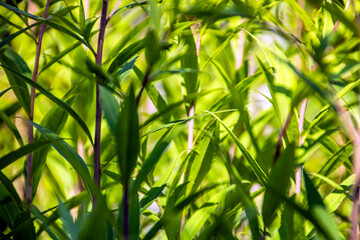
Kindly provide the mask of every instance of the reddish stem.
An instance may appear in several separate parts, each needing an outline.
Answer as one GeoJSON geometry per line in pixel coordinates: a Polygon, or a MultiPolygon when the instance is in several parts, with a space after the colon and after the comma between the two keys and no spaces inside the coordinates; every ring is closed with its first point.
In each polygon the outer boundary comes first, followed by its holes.
{"type": "MultiPolygon", "coordinates": [[[[101,175],[100,160],[100,151],[101,129],[101,125],[102,111],[100,99],[100,84],[96,82],[96,112],[95,133],[94,156],[94,181],[96,185],[100,188],[101,175]]],[[[102,12],[101,13],[100,27],[98,39],[98,50],[96,56],[96,64],[102,67],[102,60],[104,40],[105,34],[106,22],[106,18],[108,6],[108,0],[103,0],[102,12]]],[[[94,196],[93,201],[94,206],[97,200],[94,196]]]]}
{"type": "Polygon", "coordinates": [[[278,142],[276,148],[276,150],[273,164],[275,164],[280,155],[280,152],[282,144],[282,140],[285,134],[287,127],[290,122],[291,116],[291,114],[289,114],[285,123],[282,129],[281,130],[281,131],[278,142]]]}
{"type": "MultiPolygon", "coordinates": [[[[45,24],[41,24],[38,41],[37,42],[35,61],[32,79],[35,82],[37,82],[38,73],[40,56],[42,44],[43,37],[45,30],[46,26],[45,24]]],[[[27,158],[27,185],[26,200],[29,211],[32,201],[32,185],[31,178],[32,166],[32,162],[33,158],[32,153],[30,153],[27,158]]],[[[32,122],[34,118],[34,110],[35,94],[35,90],[32,86],[31,90],[30,101],[30,114],[29,118],[32,122]]],[[[34,132],[33,127],[30,123],[29,125],[28,132],[28,143],[32,143],[34,139],[34,132]]],[[[43,18],[47,18],[50,2],[50,0],[47,0],[44,14],[43,18]]]]}
{"type": "Polygon", "coordinates": [[[142,86],[136,98],[136,105],[138,106],[143,92],[146,86],[150,79],[150,75],[152,67],[151,65],[150,65],[147,70],[145,74],[144,78],[142,82],[142,86]]]}
{"type": "Polygon", "coordinates": [[[128,240],[129,238],[129,206],[128,197],[129,199],[128,192],[128,185],[127,183],[124,187],[123,205],[123,209],[124,225],[124,240],[128,240]]]}
{"type": "MultiPolygon", "coordinates": [[[[306,107],[307,103],[307,99],[305,98],[302,102],[300,110],[298,127],[300,136],[299,139],[299,147],[301,147],[303,143],[303,139],[301,135],[303,131],[303,128],[305,116],[306,107]]],[[[300,196],[301,188],[301,167],[298,167],[296,172],[295,175],[295,193],[300,196]]]]}
{"type": "MultiPolygon", "coordinates": [[[[190,119],[188,125],[188,152],[190,152],[193,147],[194,131],[194,119],[190,119]]],[[[195,107],[194,100],[192,100],[189,111],[189,117],[193,117],[195,112],[195,107]]]]}

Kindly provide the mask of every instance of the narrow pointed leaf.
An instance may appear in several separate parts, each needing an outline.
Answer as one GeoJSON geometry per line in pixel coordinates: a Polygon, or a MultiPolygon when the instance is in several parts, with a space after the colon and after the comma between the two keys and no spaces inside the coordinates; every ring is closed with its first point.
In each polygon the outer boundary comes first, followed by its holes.
{"type": "Polygon", "coordinates": [[[93,141],[89,130],[86,124],[80,117],[71,107],[61,100],[48,91],[40,85],[27,77],[23,75],[8,67],[2,66],[13,73],[17,76],[21,78],[26,84],[28,84],[36,89],[56,104],[63,109],[71,116],[73,117],[84,131],[93,145],[93,141]]]}
{"type": "Polygon", "coordinates": [[[290,182],[290,176],[292,175],[295,164],[295,148],[294,144],[290,144],[280,156],[270,174],[268,185],[272,190],[266,190],[262,206],[262,213],[265,226],[269,227],[274,219],[276,211],[280,203],[277,197],[273,195],[272,191],[275,190],[280,194],[285,194],[290,182]]]}
{"type": "Polygon", "coordinates": [[[102,109],[104,113],[104,118],[105,118],[112,133],[115,133],[116,129],[116,124],[120,105],[116,99],[108,89],[104,87],[100,86],[100,96],[102,109]]]}
{"type": "Polygon", "coordinates": [[[140,187],[141,183],[145,180],[147,176],[155,167],[161,156],[165,150],[172,141],[183,129],[184,125],[182,124],[170,129],[166,132],[156,144],[149,156],[146,160],[138,174],[136,178],[134,186],[134,190],[136,190],[140,187]]]}
{"type": "Polygon", "coordinates": [[[247,161],[249,162],[250,166],[258,178],[260,183],[263,185],[265,185],[267,183],[268,179],[268,177],[264,170],[261,167],[257,161],[253,158],[240,141],[235,135],[225,124],[218,116],[213,113],[206,111],[219,121],[223,127],[224,127],[236,144],[244,156],[247,161]]]}
{"type": "Polygon", "coordinates": [[[115,132],[117,146],[118,152],[118,161],[122,178],[123,185],[128,184],[133,171],[135,169],[140,148],[139,137],[139,123],[136,103],[134,91],[133,87],[131,85],[130,91],[123,103],[123,107],[118,115],[117,120],[115,132]]]}
{"type": "Polygon", "coordinates": [[[303,171],[304,177],[305,182],[306,194],[308,201],[309,206],[309,210],[313,216],[319,224],[323,229],[328,238],[328,239],[335,240],[341,239],[339,233],[337,225],[334,218],[333,218],[326,208],[320,195],[316,189],[315,188],[312,182],[304,169],[303,171]]]}
{"type": "MultiPolygon", "coordinates": [[[[46,141],[42,141],[30,143],[21,147],[20,148],[9,153],[5,155],[0,158],[0,170],[6,167],[22,157],[26,156],[30,153],[34,152],[34,151],[51,143],[51,141],[49,140],[44,140],[46,141]]],[[[58,142],[60,140],[59,138],[58,142]]]]}

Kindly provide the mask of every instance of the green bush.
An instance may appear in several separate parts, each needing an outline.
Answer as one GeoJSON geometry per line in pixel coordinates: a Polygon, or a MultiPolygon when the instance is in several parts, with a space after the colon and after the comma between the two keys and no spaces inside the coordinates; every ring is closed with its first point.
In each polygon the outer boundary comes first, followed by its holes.
{"type": "Polygon", "coordinates": [[[302,239],[359,239],[360,129],[359,92],[360,2],[347,0],[325,1],[285,0],[281,1],[201,0],[96,1],[92,0],[16,1],[0,1],[0,170],[0,239],[302,239]]]}

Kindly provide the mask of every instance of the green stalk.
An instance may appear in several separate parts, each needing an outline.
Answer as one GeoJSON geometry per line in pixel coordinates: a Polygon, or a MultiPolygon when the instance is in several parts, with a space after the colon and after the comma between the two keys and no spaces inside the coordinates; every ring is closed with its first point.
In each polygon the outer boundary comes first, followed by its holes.
{"type": "MultiPolygon", "coordinates": [[[[42,44],[43,37],[45,30],[46,26],[45,24],[41,24],[38,41],[37,42],[35,61],[32,79],[35,82],[37,82],[39,65],[40,56],[42,44]]],[[[26,184],[27,188],[26,195],[26,200],[28,208],[28,211],[30,211],[30,207],[32,202],[32,185],[31,181],[32,163],[33,157],[32,153],[30,153],[27,158],[27,179],[26,184]]],[[[35,88],[31,88],[30,104],[31,106],[30,110],[30,114],[29,118],[32,122],[34,118],[34,112],[35,92],[35,88]]],[[[34,133],[33,126],[29,123],[28,130],[28,143],[32,143],[34,139],[34,133]]],[[[46,4],[43,18],[47,18],[49,9],[50,1],[51,0],[47,0],[46,4]]]]}

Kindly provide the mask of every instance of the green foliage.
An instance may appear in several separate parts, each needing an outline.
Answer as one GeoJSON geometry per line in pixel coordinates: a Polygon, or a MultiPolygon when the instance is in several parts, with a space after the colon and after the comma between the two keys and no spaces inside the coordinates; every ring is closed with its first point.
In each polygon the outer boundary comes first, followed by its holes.
{"type": "Polygon", "coordinates": [[[285,239],[348,239],[354,234],[352,224],[357,218],[351,212],[355,207],[354,188],[359,185],[359,172],[356,161],[360,154],[358,136],[360,121],[359,101],[360,67],[359,47],[360,25],[359,21],[360,5],[357,1],[288,0],[278,1],[209,0],[191,1],[180,0],[146,1],[102,1],[86,0],[36,1],[0,1],[0,175],[0,239],[285,239]],[[38,72],[34,65],[39,60],[38,72]],[[49,14],[45,14],[48,2],[49,14]],[[96,181],[100,177],[100,188],[96,181]]]}

